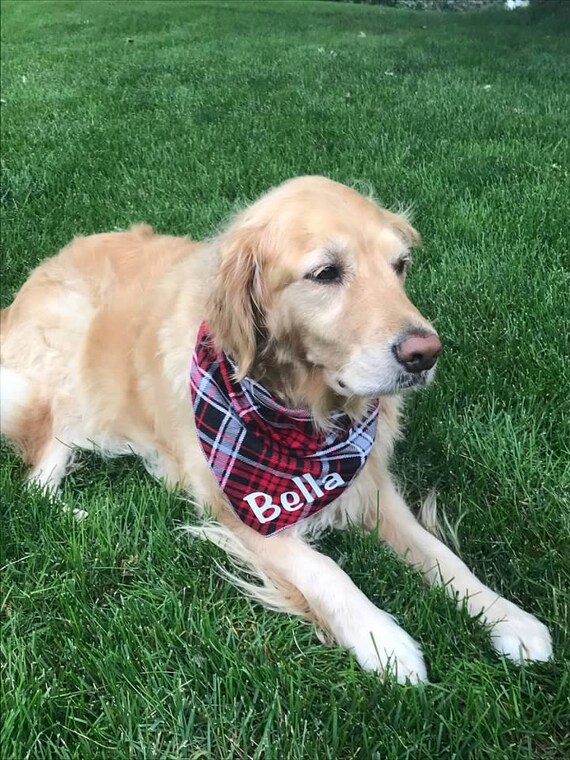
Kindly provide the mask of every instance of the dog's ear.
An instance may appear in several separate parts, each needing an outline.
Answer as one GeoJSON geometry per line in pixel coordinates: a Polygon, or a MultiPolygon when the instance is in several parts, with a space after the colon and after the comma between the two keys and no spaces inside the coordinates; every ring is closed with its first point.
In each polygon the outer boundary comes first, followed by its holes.
{"type": "Polygon", "coordinates": [[[407,211],[403,211],[397,214],[392,212],[387,212],[389,215],[389,220],[391,224],[404,243],[411,248],[417,247],[421,245],[421,239],[420,235],[412,225],[407,211]]]}
{"type": "Polygon", "coordinates": [[[240,380],[250,371],[264,340],[265,333],[264,310],[265,301],[262,274],[264,253],[263,246],[263,230],[235,224],[214,242],[219,260],[208,311],[208,321],[218,348],[231,356],[237,364],[237,376],[240,380]]]}

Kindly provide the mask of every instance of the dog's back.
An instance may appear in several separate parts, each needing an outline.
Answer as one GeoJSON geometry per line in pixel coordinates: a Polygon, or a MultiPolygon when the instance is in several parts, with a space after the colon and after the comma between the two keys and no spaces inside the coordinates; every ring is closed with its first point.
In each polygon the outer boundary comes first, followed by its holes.
{"type": "Polygon", "coordinates": [[[170,266],[191,250],[188,239],[155,235],[150,226],[138,225],[130,230],[76,238],[58,254],[42,262],[31,274],[9,307],[2,310],[0,328],[1,432],[16,446],[32,469],[31,478],[37,478],[40,465],[45,479],[50,477],[45,467],[56,470],[66,466],[71,454],[53,442],[69,440],[71,429],[75,427],[73,439],[86,437],[77,433],[82,424],[79,397],[79,375],[86,356],[94,356],[90,346],[98,340],[110,345],[122,338],[127,345],[121,346],[115,355],[129,353],[128,335],[132,314],[125,311],[125,305],[142,302],[146,292],[170,266]],[[58,456],[50,457],[49,448],[60,451],[58,456]]]}

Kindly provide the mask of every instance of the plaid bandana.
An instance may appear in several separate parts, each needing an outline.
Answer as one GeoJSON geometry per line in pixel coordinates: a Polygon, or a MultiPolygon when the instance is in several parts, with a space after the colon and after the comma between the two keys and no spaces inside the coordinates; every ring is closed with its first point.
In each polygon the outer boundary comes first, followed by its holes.
{"type": "Polygon", "coordinates": [[[334,426],[333,432],[323,433],[315,429],[310,413],[303,409],[290,409],[278,401],[260,384],[248,378],[235,381],[236,364],[226,355],[215,350],[206,324],[202,323],[191,364],[190,383],[197,432],[203,452],[219,485],[238,516],[245,524],[264,535],[270,535],[299,523],[318,512],[340,496],[362,469],[373,446],[378,420],[378,401],[374,402],[364,418],[355,423],[344,412],[335,412],[331,416],[334,426]]]}

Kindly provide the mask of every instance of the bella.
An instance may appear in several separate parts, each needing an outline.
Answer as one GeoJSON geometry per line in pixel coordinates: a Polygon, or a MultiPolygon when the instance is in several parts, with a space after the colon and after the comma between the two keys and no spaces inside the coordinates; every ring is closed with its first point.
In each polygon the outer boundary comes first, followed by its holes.
{"type": "Polygon", "coordinates": [[[290,490],[274,496],[280,503],[275,503],[271,494],[259,491],[250,493],[243,499],[253,512],[260,523],[267,523],[277,518],[283,510],[290,512],[298,511],[307,504],[313,504],[316,498],[324,497],[324,491],[332,491],[346,483],[338,473],[329,473],[319,484],[312,475],[306,473],[301,476],[292,477],[292,482],[298,490],[290,490]]]}

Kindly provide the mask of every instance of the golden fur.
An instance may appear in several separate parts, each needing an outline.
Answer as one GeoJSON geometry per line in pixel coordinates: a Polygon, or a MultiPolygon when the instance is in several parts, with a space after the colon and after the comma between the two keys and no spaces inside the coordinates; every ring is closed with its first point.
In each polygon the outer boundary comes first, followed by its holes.
{"type": "MultiPolygon", "coordinates": [[[[78,238],[33,271],[10,307],[1,312],[2,431],[19,449],[30,467],[30,481],[55,492],[68,468],[74,448],[96,448],[110,454],[137,452],[153,474],[192,493],[200,508],[216,520],[190,529],[213,539],[256,574],[260,584],[235,581],[268,606],[304,615],[316,621],[327,637],[351,649],[365,668],[394,671],[399,679],[424,680],[427,674],[419,646],[387,615],[372,604],[333,561],[311,548],[305,537],[326,527],[361,525],[374,530],[432,582],[444,581],[458,599],[468,598],[468,609],[493,625],[492,640],[496,649],[517,660],[549,658],[550,642],[546,627],[482,585],[453,553],[419,525],[399,495],[387,467],[398,428],[399,402],[398,367],[393,355],[394,340],[412,330],[433,334],[433,329],[404,294],[402,268],[419,236],[407,221],[351,189],[323,178],[307,177],[285,182],[233,219],[224,232],[206,242],[157,234],[143,224],[126,231],[78,238]],[[310,407],[317,422],[325,427],[330,410],[342,408],[357,417],[370,395],[381,396],[379,433],[371,457],[355,483],[335,503],[300,526],[266,539],[240,523],[226,502],[200,450],[194,429],[188,383],[190,360],[199,324],[207,318],[220,348],[236,358],[240,375],[256,378],[292,406],[310,407]],[[331,286],[316,282],[312,274],[331,263],[342,267],[342,284],[331,286]]],[[[422,375],[425,384],[433,372],[422,375]]]]}

